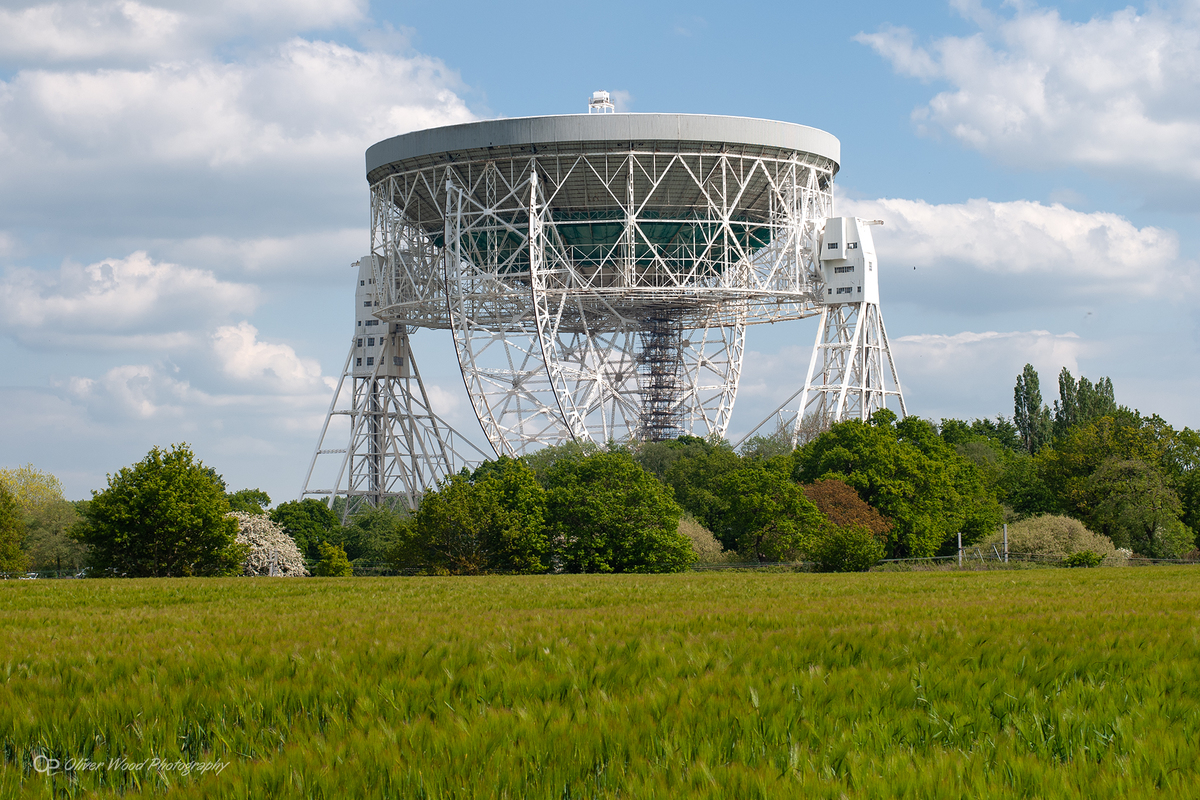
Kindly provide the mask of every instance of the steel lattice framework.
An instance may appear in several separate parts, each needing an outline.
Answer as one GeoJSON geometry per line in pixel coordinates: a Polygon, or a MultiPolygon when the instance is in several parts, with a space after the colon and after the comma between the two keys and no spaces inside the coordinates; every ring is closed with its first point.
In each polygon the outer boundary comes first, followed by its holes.
{"type": "MultiPolygon", "coordinates": [[[[359,283],[374,290],[366,302],[374,319],[396,329],[427,328],[451,330],[466,388],[483,431],[497,453],[515,455],[567,440],[664,440],[682,434],[726,435],[742,368],[747,325],[822,315],[824,370],[797,410],[843,415],[887,401],[878,355],[888,350],[876,299],[872,311],[857,297],[826,298],[821,237],[833,212],[833,182],[841,152],[835,137],[813,128],[765,120],[684,115],[607,113],[491,121],[418,132],[379,142],[366,153],[371,202],[370,276],[359,283]],[[866,344],[839,351],[853,316],[866,344]],[[829,406],[835,382],[841,395],[829,406]]],[[[370,460],[375,426],[351,441],[346,458],[348,486],[395,487],[411,504],[428,478],[395,478],[370,460]]],[[[410,388],[390,387],[381,401],[355,391],[354,418],[370,421],[376,405],[398,410],[413,402],[410,388]]],[[[418,381],[420,413],[407,423],[412,442],[445,440],[418,381]]],[[[447,474],[448,463],[433,446],[423,469],[437,479],[447,474]]],[[[419,452],[407,444],[395,450],[411,460],[419,452]]]]}
{"type": "MultiPolygon", "coordinates": [[[[812,316],[816,244],[823,221],[831,212],[835,160],[820,153],[754,142],[612,139],[469,149],[441,159],[424,155],[389,163],[372,173],[372,251],[380,265],[381,319],[452,329],[469,395],[488,438],[497,451],[512,454],[570,438],[607,440],[669,438],[682,433],[725,435],[740,375],[746,324],[812,316]]],[[[627,115],[593,115],[584,121],[611,120],[627,115]]]]}
{"type": "Polygon", "coordinates": [[[797,430],[804,416],[836,421],[848,418],[866,420],[876,410],[886,407],[888,397],[896,397],[903,417],[906,410],[883,320],[878,303],[863,303],[828,306],[822,308],[817,342],[814,346],[795,425],[797,430]]]}

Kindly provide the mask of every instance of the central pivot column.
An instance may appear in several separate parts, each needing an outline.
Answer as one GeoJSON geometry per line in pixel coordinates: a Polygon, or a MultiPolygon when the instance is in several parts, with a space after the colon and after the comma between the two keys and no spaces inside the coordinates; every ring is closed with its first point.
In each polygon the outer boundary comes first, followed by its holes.
{"type": "Polygon", "coordinates": [[[640,426],[640,438],[646,441],[662,441],[676,438],[683,433],[684,414],[680,401],[683,378],[683,329],[679,316],[666,312],[660,312],[645,319],[643,328],[639,331],[640,349],[638,357],[639,370],[638,379],[641,403],[640,426]]]}

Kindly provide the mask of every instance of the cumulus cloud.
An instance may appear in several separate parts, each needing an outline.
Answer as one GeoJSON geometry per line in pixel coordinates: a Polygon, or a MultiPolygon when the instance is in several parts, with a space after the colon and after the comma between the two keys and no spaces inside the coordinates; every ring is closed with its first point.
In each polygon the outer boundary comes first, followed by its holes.
{"type": "Polygon", "coordinates": [[[168,256],[211,269],[240,272],[258,279],[283,278],[290,282],[306,278],[322,278],[342,276],[342,286],[349,287],[350,265],[370,247],[370,231],[365,228],[346,228],[299,233],[287,236],[269,236],[240,238],[210,235],[181,239],[156,241],[155,246],[168,256]]]}
{"type": "Polygon", "coordinates": [[[907,359],[911,370],[921,373],[967,374],[978,369],[990,370],[997,369],[1006,376],[1018,374],[1025,363],[1031,363],[1040,370],[1058,372],[1064,366],[1078,375],[1080,356],[1089,350],[1089,344],[1074,333],[1055,334],[1042,330],[1018,332],[962,332],[950,335],[926,334],[903,336],[892,342],[893,349],[907,359]]]}
{"type": "MultiPolygon", "coordinates": [[[[378,140],[417,129],[468,121],[475,118],[459,96],[460,78],[439,61],[416,52],[367,49],[289,34],[247,43],[236,26],[226,33],[237,39],[236,59],[221,49],[225,41],[156,54],[134,62],[104,55],[91,63],[22,63],[0,86],[0,220],[32,250],[46,246],[87,251],[87,258],[113,254],[103,242],[143,248],[146,242],[211,237],[240,240],[338,233],[365,220],[366,189],[362,161],[365,149],[378,140]],[[22,226],[45,230],[46,242],[34,241],[22,226]]],[[[97,21],[95,37],[103,38],[115,28],[97,21]]],[[[227,23],[238,15],[217,10],[212,13],[227,23]]],[[[365,241],[342,258],[360,257],[365,241]]],[[[262,7],[280,13],[281,4],[263,2],[262,7]]],[[[311,4],[297,5],[300,17],[311,4]]]]}
{"type": "Polygon", "coordinates": [[[213,349],[225,374],[247,386],[285,394],[297,394],[322,391],[323,387],[334,388],[332,379],[322,379],[321,368],[316,360],[297,356],[293,348],[285,344],[277,344],[258,341],[258,330],[247,322],[242,322],[237,325],[219,327],[213,334],[213,349]]]}
{"type": "Polygon", "coordinates": [[[0,283],[0,329],[25,344],[37,347],[60,346],[66,342],[83,349],[125,347],[160,349],[184,345],[195,327],[233,313],[249,314],[258,303],[258,290],[254,286],[218,280],[211,272],[153,260],[144,252],[136,252],[123,259],[111,258],[86,266],[64,263],[57,275],[27,269],[16,270],[0,283]]]}
{"type": "Polygon", "coordinates": [[[124,62],[179,58],[202,52],[206,47],[231,35],[244,36],[266,32],[289,33],[354,23],[364,18],[365,0],[269,0],[233,2],[137,2],[133,0],[107,0],[99,2],[84,0],[74,2],[18,3],[16,8],[0,9],[0,60],[14,60],[24,64],[90,62],[99,60],[124,62]]]}
{"type": "Polygon", "coordinates": [[[874,233],[880,256],[881,278],[908,300],[927,292],[931,301],[944,303],[947,293],[959,293],[959,301],[972,308],[999,307],[1016,302],[1020,308],[1123,298],[1181,299],[1192,291],[1189,264],[1180,260],[1178,237],[1174,231],[1149,226],[1140,228],[1122,216],[1106,212],[1078,212],[1057,203],[1049,205],[1031,201],[994,202],[978,198],[955,204],[932,204],[919,200],[888,199],[839,201],[839,213],[885,220],[885,226],[874,233]]]}
{"type": "Polygon", "coordinates": [[[1000,332],[962,332],[948,335],[923,334],[898,337],[891,342],[910,413],[933,418],[962,415],[962,409],[971,409],[975,416],[1012,415],[1011,400],[1015,379],[1026,363],[1033,364],[1043,378],[1045,400],[1053,400],[1053,379],[1065,365],[1075,375],[1081,374],[1080,360],[1104,350],[1102,344],[1081,338],[1074,333],[1055,334],[1044,330],[1000,332]]]}
{"type": "Polygon", "coordinates": [[[432,411],[439,416],[448,419],[460,419],[462,408],[462,393],[453,389],[448,390],[434,383],[429,383],[425,386],[432,411]]]}
{"type": "Polygon", "coordinates": [[[146,420],[154,418],[178,418],[184,415],[186,405],[193,404],[205,396],[193,390],[188,382],[175,379],[154,365],[143,364],[139,365],[122,365],[109,369],[100,378],[73,377],[67,383],[68,394],[88,408],[95,420],[146,420]]]}
{"type": "Polygon", "coordinates": [[[898,73],[923,80],[950,83],[951,89],[939,93],[912,115],[922,129],[939,129],[985,154],[1022,167],[1057,167],[1071,164],[1141,180],[1146,173],[1169,180],[1200,180],[1200,12],[1191,3],[1151,7],[1141,15],[1130,7],[1080,23],[1063,19],[1057,11],[1023,3],[1011,3],[1012,16],[999,17],[976,3],[958,3],[959,9],[981,29],[970,36],[949,36],[921,46],[912,30],[889,27],[856,37],[889,61],[898,73]]]}
{"type": "Polygon", "coordinates": [[[456,80],[434,59],[361,51],[339,44],[294,38],[247,62],[224,63],[213,59],[157,62],[144,68],[109,68],[89,70],[24,69],[0,88],[0,152],[39,153],[43,170],[47,164],[123,160],[224,169],[261,160],[288,160],[290,167],[302,170],[305,162],[356,155],[377,139],[415,129],[465,121],[472,117],[453,90],[456,80]]]}
{"type": "Polygon", "coordinates": [[[67,400],[80,407],[94,423],[108,424],[140,419],[206,424],[222,429],[235,422],[234,417],[271,416],[271,428],[295,431],[294,417],[300,416],[309,424],[305,427],[315,437],[313,421],[328,402],[334,379],[322,376],[317,361],[297,356],[290,346],[258,341],[256,328],[245,323],[235,326],[223,326],[212,334],[207,348],[193,352],[182,367],[173,361],[116,365],[95,376],[71,376],[55,384],[67,400]],[[199,362],[213,361],[226,380],[215,380],[199,362]]]}

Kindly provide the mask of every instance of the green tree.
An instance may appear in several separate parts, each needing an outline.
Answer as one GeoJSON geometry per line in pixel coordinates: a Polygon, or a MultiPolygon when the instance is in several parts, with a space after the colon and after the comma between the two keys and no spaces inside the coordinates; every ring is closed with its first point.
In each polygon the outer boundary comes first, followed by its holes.
{"type": "Polygon", "coordinates": [[[696,558],[689,540],[677,531],[682,509],[671,499],[669,491],[626,453],[601,452],[587,457],[559,459],[548,472],[547,520],[556,552],[565,571],[572,572],[671,572],[685,570],[696,558]]]}
{"type": "Polygon", "coordinates": [[[353,569],[346,552],[341,546],[321,541],[318,545],[320,559],[314,570],[314,575],[322,577],[353,577],[353,569]]]}
{"type": "Polygon", "coordinates": [[[704,526],[715,533],[723,524],[729,509],[728,499],[718,494],[716,488],[722,477],[738,469],[743,461],[727,444],[712,445],[705,442],[703,447],[691,449],[672,463],[663,473],[663,482],[673,490],[675,500],[704,526]]]}
{"type": "Polygon", "coordinates": [[[1180,519],[1182,506],[1177,495],[1168,485],[1164,475],[1152,465],[1142,460],[1113,457],[1105,460],[1088,481],[1086,489],[1090,500],[1089,527],[1109,537],[1115,546],[1129,548],[1139,555],[1160,558],[1178,558],[1193,547],[1193,536],[1180,519]]]}
{"type": "Polygon", "coordinates": [[[1081,376],[1077,383],[1068,369],[1064,366],[1058,378],[1060,399],[1055,402],[1053,410],[1053,433],[1055,438],[1065,437],[1074,426],[1087,423],[1102,416],[1115,414],[1117,407],[1114,399],[1112,381],[1108,378],[1102,378],[1093,385],[1087,378],[1081,376]]]}
{"type": "Polygon", "coordinates": [[[1173,436],[1169,446],[1161,461],[1161,466],[1179,497],[1182,505],[1182,520],[1192,533],[1197,547],[1200,547],[1200,434],[1186,427],[1173,436]]]}
{"type": "Polygon", "coordinates": [[[721,520],[721,527],[713,532],[727,549],[735,549],[745,558],[765,562],[795,561],[810,549],[818,529],[826,521],[815,505],[806,499],[801,489],[786,472],[752,461],[720,478],[714,488],[728,508],[721,520]]]}
{"type": "Polygon", "coordinates": [[[545,522],[546,493],[532,469],[520,460],[503,457],[495,461],[484,462],[472,475],[458,474],[445,479],[435,491],[426,494],[411,521],[404,529],[392,560],[399,567],[457,574],[516,573],[542,573],[549,568],[549,542],[545,522]]]}
{"type": "Polygon", "coordinates": [[[853,420],[840,423],[796,452],[794,478],[805,484],[828,478],[840,479],[855,489],[863,500],[894,522],[887,544],[890,557],[925,557],[934,555],[942,544],[961,531],[966,541],[976,541],[1001,523],[1001,512],[998,503],[988,491],[975,465],[958,455],[929,423],[911,416],[894,425],[895,414],[883,410],[873,415],[870,423],[853,420]]]}
{"type": "Polygon", "coordinates": [[[407,511],[388,506],[379,507],[363,504],[339,531],[339,537],[335,543],[340,544],[353,564],[359,566],[387,561],[409,516],[407,511]]]}
{"type": "Polygon", "coordinates": [[[19,468],[0,470],[0,484],[7,486],[17,501],[25,532],[22,546],[27,558],[27,565],[37,570],[64,570],[77,571],[86,563],[87,547],[70,537],[68,532],[77,519],[76,506],[64,498],[60,482],[53,474],[36,469],[31,463],[19,468]]]}
{"type": "Polygon", "coordinates": [[[1014,424],[1020,435],[1023,447],[1029,454],[1036,454],[1049,440],[1052,433],[1050,409],[1044,405],[1040,390],[1038,374],[1031,364],[1026,364],[1022,373],[1018,378],[1014,391],[1014,424]]]}
{"type": "Polygon", "coordinates": [[[298,501],[288,501],[280,504],[269,513],[270,519],[282,526],[284,530],[296,543],[301,552],[308,559],[314,561],[319,559],[319,543],[328,541],[341,542],[341,525],[338,517],[324,502],[311,498],[298,501]]]}
{"type": "Polygon", "coordinates": [[[52,474],[38,469],[32,464],[27,464],[21,467],[13,469],[0,469],[0,484],[5,485],[17,502],[23,516],[28,516],[47,506],[63,499],[62,487],[58,478],[52,474]]]}
{"type": "Polygon", "coordinates": [[[25,571],[27,559],[21,548],[21,544],[24,537],[24,526],[17,500],[5,483],[0,482],[0,573],[19,573],[25,571]]]}
{"type": "Polygon", "coordinates": [[[950,484],[949,502],[956,504],[961,515],[958,531],[962,533],[964,542],[976,543],[1001,524],[1003,516],[1000,506],[989,487],[985,473],[973,462],[945,444],[931,424],[916,417],[909,417],[896,424],[897,441],[914,446],[929,460],[950,484]]]}
{"type": "Polygon", "coordinates": [[[569,440],[560,445],[548,446],[535,451],[522,457],[523,461],[533,470],[539,481],[544,486],[548,486],[548,472],[560,459],[577,459],[601,452],[601,448],[590,440],[584,441],[569,440]]]}
{"type": "Polygon", "coordinates": [[[165,451],[155,446],[141,462],[109,476],[107,490],[94,493],[73,533],[91,547],[93,565],[102,571],[133,577],[196,576],[239,574],[244,553],[236,543],[237,521],[227,515],[229,507],[220,477],[197,460],[187,444],[178,444],[165,451]]]}
{"type": "Polygon", "coordinates": [[[709,453],[716,447],[727,446],[722,442],[713,442],[700,437],[684,435],[672,440],[653,442],[644,442],[637,446],[633,453],[635,460],[647,471],[662,480],[670,468],[679,460],[702,456],[709,453]]]}
{"type": "Polygon", "coordinates": [[[251,514],[264,514],[269,507],[271,502],[269,495],[260,489],[243,489],[226,495],[231,511],[238,511],[251,514]]]}
{"type": "Polygon", "coordinates": [[[1013,422],[1002,416],[998,416],[994,419],[974,419],[969,423],[963,420],[953,419],[943,419],[938,427],[939,433],[947,443],[955,446],[973,443],[986,443],[999,452],[1024,450],[1020,434],[1013,422]]]}
{"type": "Polygon", "coordinates": [[[953,445],[956,453],[975,465],[987,488],[1008,510],[1008,514],[1017,518],[1058,510],[1059,505],[1040,475],[1032,455],[1028,453],[1014,424],[1002,417],[997,417],[994,421],[977,419],[969,424],[960,420],[943,419],[938,428],[943,441],[953,445]]]}
{"type": "Polygon", "coordinates": [[[1177,493],[1180,497],[1182,510],[1181,520],[1190,530],[1196,547],[1200,548],[1200,471],[1193,471],[1188,473],[1180,483],[1177,493]]]}
{"type": "Polygon", "coordinates": [[[774,431],[766,435],[757,435],[749,438],[742,444],[740,449],[743,456],[752,459],[766,461],[781,456],[789,455],[794,451],[791,425],[780,424],[774,431]]]}
{"type": "Polygon", "coordinates": [[[1118,407],[1115,401],[1113,386],[1110,378],[1103,377],[1093,385],[1085,378],[1081,376],[1077,386],[1078,423],[1083,423],[1104,416],[1116,413],[1118,407]]]}
{"type": "Polygon", "coordinates": [[[1075,427],[1049,447],[1038,453],[1036,463],[1038,472],[1059,507],[1068,514],[1089,523],[1098,498],[1089,484],[1092,476],[1107,459],[1114,458],[1121,460],[1137,460],[1160,468],[1170,461],[1175,432],[1159,416],[1143,417],[1136,412],[1121,408],[1116,414],[1103,416],[1075,427]]]}
{"type": "Polygon", "coordinates": [[[79,518],[76,504],[61,498],[49,503],[25,517],[26,529],[24,548],[33,569],[77,572],[84,567],[88,560],[88,547],[71,536],[70,532],[79,518]]]}
{"type": "MultiPolygon", "coordinates": [[[[1000,472],[992,486],[998,500],[1010,509],[1016,517],[1023,518],[1041,514],[1061,512],[1061,504],[1043,477],[1036,458],[1022,451],[1002,454],[1000,461],[1000,472]]],[[[1039,458],[1048,454],[1050,450],[1043,450],[1039,458]]]]}

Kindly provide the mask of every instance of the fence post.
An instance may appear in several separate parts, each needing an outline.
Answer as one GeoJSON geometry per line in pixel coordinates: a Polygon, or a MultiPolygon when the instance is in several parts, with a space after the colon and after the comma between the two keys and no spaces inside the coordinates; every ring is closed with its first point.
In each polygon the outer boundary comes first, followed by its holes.
{"type": "Polygon", "coordinates": [[[1003,526],[1004,530],[1004,562],[1008,564],[1009,558],[1008,535],[1008,526],[1006,522],[1003,526]]]}
{"type": "Polygon", "coordinates": [[[958,566],[961,568],[963,564],[963,551],[962,546],[961,531],[957,533],[958,556],[958,566]]]}

